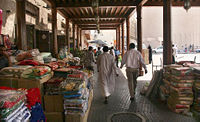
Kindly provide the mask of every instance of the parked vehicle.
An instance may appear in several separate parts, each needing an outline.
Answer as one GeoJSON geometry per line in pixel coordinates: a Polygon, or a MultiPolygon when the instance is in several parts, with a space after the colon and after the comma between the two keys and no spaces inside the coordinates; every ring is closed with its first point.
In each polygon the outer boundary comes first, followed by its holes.
{"type": "Polygon", "coordinates": [[[195,51],[196,53],[200,53],[200,49],[196,49],[195,51]]]}
{"type": "Polygon", "coordinates": [[[154,53],[163,53],[163,47],[162,46],[157,48],[156,48],[151,51],[154,53]]]}

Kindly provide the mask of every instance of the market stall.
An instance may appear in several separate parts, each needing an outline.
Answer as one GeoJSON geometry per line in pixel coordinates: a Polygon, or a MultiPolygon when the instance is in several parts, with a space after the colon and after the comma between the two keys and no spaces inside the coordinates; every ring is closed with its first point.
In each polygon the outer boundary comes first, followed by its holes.
{"type": "MultiPolygon", "coordinates": [[[[86,122],[91,104],[93,96],[92,84],[91,77],[93,76],[93,72],[84,68],[84,66],[80,59],[84,53],[78,54],[81,52],[73,52],[80,57],[75,57],[71,54],[66,52],[68,50],[62,50],[59,54],[59,59],[53,58],[50,53],[40,53],[38,49],[34,49],[27,51],[10,51],[10,55],[12,55],[12,60],[13,66],[7,67],[0,70],[0,86],[12,89],[15,89],[15,92],[19,92],[19,89],[23,89],[25,95],[26,95],[23,101],[23,105],[20,104],[16,111],[27,111],[23,106],[27,105],[28,110],[29,115],[26,119],[31,121],[34,120],[46,120],[51,122],[60,121],[67,121],[86,122]],[[37,115],[36,112],[38,110],[42,111],[37,115]],[[37,109],[35,114],[33,109],[37,109]],[[39,117],[34,117],[34,115],[41,116],[39,117]],[[28,96],[27,91],[29,91],[29,95],[28,96]],[[33,91],[30,90],[37,90],[33,91]]],[[[0,119],[7,121],[11,119],[17,119],[8,113],[9,114],[8,118],[7,116],[0,115],[0,119]]]]}

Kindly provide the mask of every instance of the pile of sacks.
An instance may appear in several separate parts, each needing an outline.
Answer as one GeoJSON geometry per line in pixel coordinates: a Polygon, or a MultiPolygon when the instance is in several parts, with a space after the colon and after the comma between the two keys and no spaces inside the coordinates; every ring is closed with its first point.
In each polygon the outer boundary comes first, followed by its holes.
{"type": "Polygon", "coordinates": [[[163,82],[160,86],[159,88],[160,90],[160,96],[161,100],[165,101],[169,96],[170,89],[171,75],[172,69],[175,68],[181,67],[181,65],[178,65],[172,64],[170,65],[165,65],[164,67],[163,78],[163,82]]]}
{"type": "Polygon", "coordinates": [[[16,122],[28,121],[30,119],[31,115],[29,110],[25,105],[25,101],[26,95],[25,97],[25,92],[23,91],[12,90],[0,89],[0,121],[13,122],[13,121],[16,122]]]}
{"type": "Polygon", "coordinates": [[[171,72],[170,89],[169,96],[167,102],[169,108],[173,111],[177,113],[181,113],[186,114],[190,111],[190,105],[192,105],[193,101],[193,94],[192,87],[193,89],[194,76],[192,70],[188,67],[180,67],[178,68],[173,68],[171,72]]]}
{"type": "Polygon", "coordinates": [[[89,91],[86,87],[86,83],[83,79],[77,78],[68,78],[63,82],[61,84],[61,88],[63,89],[62,93],[64,97],[64,105],[65,115],[72,114],[84,115],[88,108],[89,91]]]}
{"type": "Polygon", "coordinates": [[[199,112],[200,112],[200,67],[194,67],[195,80],[193,88],[194,90],[194,101],[193,105],[194,109],[195,110],[199,112]]]}

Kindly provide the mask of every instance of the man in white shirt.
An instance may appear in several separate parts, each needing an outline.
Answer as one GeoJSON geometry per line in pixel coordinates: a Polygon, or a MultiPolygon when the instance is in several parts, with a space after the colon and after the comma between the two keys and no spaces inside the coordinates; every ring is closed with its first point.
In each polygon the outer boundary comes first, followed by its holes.
{"type": "Polygon", "coordinates": [[[103,54],[99,55],[97,62],[97,68],[99,77],[99,81],[101,86],[103,95],[105,98],[105,99],[104,103],[107,104],[108,102],[108,97],[114,92],[115,84],[115,78],[116,74],[118,77],[117,69],[115,63],[114,56],[112,56],[112,55],[108,53],[108,48],[109,47],[105,46],[103,48],[103,54]]]}
{"type": "Polygon", "coordinates": [[[142,56],[140,52],[134,49],[135,48],[135,44],[133,43],[132,42],[129,46],[129,50],[124,54],[121,65],[120,69],[121,68],[122,68],[125,63],[126,65],[126,74],[128,79],[128,83],[130,96],[130,100],[134,100],[134,96],[137,83],[137,79],[139,72],[140,64],[140,62],[145,70],[145,73],[147,73],[147,69],[142,56]]]}

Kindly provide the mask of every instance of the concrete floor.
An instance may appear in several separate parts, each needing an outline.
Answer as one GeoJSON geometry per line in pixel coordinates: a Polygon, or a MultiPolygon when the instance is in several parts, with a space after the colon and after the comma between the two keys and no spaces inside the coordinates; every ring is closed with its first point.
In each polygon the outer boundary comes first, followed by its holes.
{"type": "MultiPolygon", "coordinates": [[[[103,103],[104,99],[101,94],[101,90],[99,86],[98,81],[96,81],[94,88],[94,97],[90,111],[88,119],[88,122],[107,122],[109,117],[114,113],[119,112],[133,112],[141,114],[146,120],[148,122],[195,122],[196,120],[192,117],[190,117],[178,114],[172,112],[168,109],[166,104],[162,103],[161,103],[157,100],[153,100],[154,102],[151,101],[145,97],[141,95],[140,96],[140,91],[145,83],[147,81],[138,81],[138,85],[136,91],[136,97],[135,101],[131,102],[129,96],[127,80],[123,73],[121,72],[120,76],[116,78],[116,86],[114,94],[113,93],[109,99],[108,104],[103,103]]],[[[96,71],[94,77],[97,78],[98,76],[96,71]]],[[[118,120],[117,122],[123,122],[122,120],[118,120]]]]}

